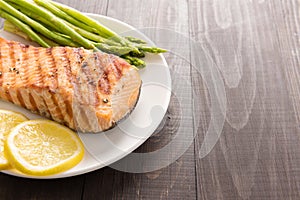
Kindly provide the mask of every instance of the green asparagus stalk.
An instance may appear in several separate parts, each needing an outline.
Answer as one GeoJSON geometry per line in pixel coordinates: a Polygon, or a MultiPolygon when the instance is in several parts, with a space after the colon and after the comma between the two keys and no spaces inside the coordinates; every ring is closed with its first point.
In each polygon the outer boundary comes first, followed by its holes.
{"type": "Polygon", "coordinates": [[[38,34],[42,39],[52,47],[58,46],[60,45],[55,42],[40,34],[38,34]]]}
{"type": "MultiPolygon", "coordinates": [[[[60,31],[62,33],[66,35],[69,35],[72,39],[73,40],[81,45],[86,48],[91,49],[95,49],[95,47],[92,42],[84,38],[79,34],[71,28],[65,24],[62,20],[54,15],[50,12],[40,7],[34,3],[30,2],[26,0],[17,0],[19,1],[11,0],[5,0],[14,3],[22,7],[24,7],[31,10],[37,14],[47,19],[56,26],[60,31]]],[[[31,19],[11,6],[9,5],[2,9],[8,10],[13,15],[22,19],[22,21],[33,27],[35,30],[43,34],[48,36],[53,40],[57,42],[62,44],[71,46],[63,41],[62,37],[52,37],[54,36],[51,31],[50,31],[44,27],[42,25],[31,19]]],[[[3,2],[2,0],[0,1],[3,2]]],[[[2,8],[1,4],[0,5],[2,8]]]]}
{"type": "Polygon", "coordinates": [[[119,56],[123,55],[128,54],[130,53],[132,49],[130,47],[122,46],[123,47],[119,46],[109,46],[105,44],[99,43],[94,43],[95,46],[99,49],[107,53],[109,53],[114,54],[119,56]]]}
{"type": "Polygon", "coordinates": [[[79,11],[70,7],[64,5],[53,1],[48,1],[44,0],[45,3],[43,4],[47,4],[49,3],[53,5],[67,14],[72,17],[91,27],[94,27],[97,31],[98,34],[106,38],[111,38],[116,41],[119,42],[124,43],[124,39],[115,33],[111,30],[106,27],[105,27],[97,21],[83,14],[79,11]]]}
{"type": "MultiPolygon", "coordinates": [[[[40,37],[27,25],[22,22],[16,18],[0,9],[0,15],[3,19],[4,18],[14,24],[22,31],[26,34],[28,35],[28,36],[31,40],[36,42],[40,44],[41,46],[46,47],[50,47],[50,45],[48,44],[40,37]]],[[[20,35],[20,32],[18,32],[19,34],[17,35],[20,35]]]]}
{"type": "Polygon", "coordinates": [[[47,19],[40,15],[36,14],[37,13],[33,11],[25,8],[25,7],[20,6],[11,2],[8,2],[8,4],[9,4],[13,7],[19,11],[32,19],[37,21],[41,24],[47,27],[47,28],[51,28],[52,30],[59,31],[58,27],[56,26],[47,19]]]}
{"type": "Polygon", "coordinates": [[[129,41],[136,44],[133,44],[141,51],[150,53],[154,53],[155,54],[167,52],[167,50],[161,48],[155,47],[144,46],[148,43],[147,42],[141,39],[139,39],[134,37],[128,36],[124,37],[129,41]]]}
{"type": "Polygon", "coordinates": [[[129,55],[125,55],[121,56],[123,58],[130,64],[134,66],[139,69],[141,69],[145,67],[146,65],[146,63],[142,60],[138,58],[133,57],[129,55]]]}
{"type": "Polygon", "coordinates": [[[141,51],[137,53],[135,52],[130,52],[129,55],[133,57],[142,58],[146,57],[145,56],[145,53],[141,51]]]}
{"type": "Polygon", "coordinates": [[[41,0],[34,0],[34,2],[50,11],[51,12],[55,15],[62,19],[63,19],[76,26],[77,27],[79,27],[89,32],[97,33],[97,31],[96,29],[85,24],[72,17],[71,16],[66,14],[66,13],[55,6],[51,4],[47,1],[41,0]]]}
{"type": "MultiPolygon", "coordinates": [[[[4,23],[3,29],[8,32],[15,34],[25,39],[30,41],[34,41],[33,39],[29,37],[29,35],[24,32],[15,25],[15,22],[14,24],[7,20],[5,20],[4,23]]],[[[50,40],[42,35],[38,34],[37,34],[40,38],[50,46],[52,47],[54,46],[58,46],[60,45],[56,43],[51,40],[50,40]]],[[[39,44],[42,42],[38,42],[39,44]]],[[[47,47],[46,45],[45,47],[47,47]]]]}
{"type": "Polygon", "coordinates": [[[135,57],[141,58],[145,57],[145,54],[142,52],[146,52],[156,54],[163,53],[167,52],[167,50],[160,48],[156,47],[144,46],[136,46],[140,51],[140,52],[136,54],[135,52],[131,52],[131,55],[135,57]]]}
{"type": "Polygon", "coordinates": [[[141,39],[136,38],[131,36],[127,36],[125,37],[128,41],[138,44],[147,44],[147,42],[141,39]]]}
{"type": "Polygon", "coordinates": [[[163,53],[167,52],[167,50],[160,48],[156,47],[142,46],[137,46],[139,50],[141,50],[145,52],[152,53],[156,54],[163,53]]]}
{"type": "MultiPolygon", "coordinates": [[[[112,40],[107,39],[100,36],[87,31],[78,27],[77,27],[70,23],[66,21],[65,22],[66,24],[72,28],[81,35],[86,38],[93,41],[98,43],[102,43],[107,45],[116,46],[121,46],[121,44],[116,42],[112,40]]],[[[132,51],[132,48],[131,49],[132,51]]]]}
{"type": "MultiPolygon", "coordinates": [[[[3,24],[3,30],[7,31],[8,32],[15,34],[29,41],[32,41],[30,37],[20,29],[12,23],[7,20],[5,20],[3,24]]],[[[5,12],[0,10],[0,15],[2,18],[3,13],[2,15],[1,12],[5,12]]]]}

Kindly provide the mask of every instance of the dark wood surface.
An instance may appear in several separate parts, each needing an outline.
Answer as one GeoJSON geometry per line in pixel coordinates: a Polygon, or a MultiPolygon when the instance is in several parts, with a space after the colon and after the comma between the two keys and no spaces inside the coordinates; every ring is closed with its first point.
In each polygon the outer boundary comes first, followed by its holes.
{"type": "MultiPolygon", "coordinates": [[[[190,38],[188,47],[180,37],[175,41],[168,41],[174,48],[166,56],[170,68],[194,86],[188,91],[185,86],[180,87],[180,80],[176,73],[172,77],[175,90],[189,99],[184,103],[193,108],[194,112],[190,117],[185,118],[181,117],[179,100],[180,96],[173,95],[164,123],[148,141],[137,150],[144,152],[156,150],[170,141],[175,133],[179,124],[186,129],[190,128],[195,137],[193,144],[178,160],[167,167],[153,172],[138,174],[121,172],[108,167],[86,174],[69,178],[54,180],[35,180],[18,178],[0,173],[0,199],[206,199],[210,200],[219,199],[300,199],[300,28],[300,0],[176,0],[172,1],[162,0],[59,0],[82,11],[106,15],[123,21],[143,30],[148,27],[154,27],[178,33],[183,38],[190,38]],[[214,101],[225,101],[222,111],[225,121],[219,132],[220,136],[207,155],[203,155],[201,147],[206,136],[211,121],[218,111],[212,108],[214,101]],[[208,71],[215,69],[220,76],[224,87],[215,90],[216,97],[210,92],[209,85],[214,76],[206,77],[197,73],[197,65],[208,71]],[[189,120],[193,120],[193,127],[189,127],[189,120]],[[181,56],[192,59],[185,61],[181,56]]],[[[161,34],[154,34],[150,37],[159,44],[164,44],[165,36],[161,34]]],[[[221,115],[217,120],[223,120],[221,115]]]]}

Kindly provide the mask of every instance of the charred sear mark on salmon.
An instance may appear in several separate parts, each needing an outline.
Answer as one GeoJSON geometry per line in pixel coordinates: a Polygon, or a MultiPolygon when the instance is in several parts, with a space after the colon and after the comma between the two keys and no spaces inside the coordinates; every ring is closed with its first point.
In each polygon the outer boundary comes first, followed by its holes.
{"type": "Polygon", "coordinates": [[[7,44],[10,48],[14,48],[12,47],[16,44],[12,41],[8,41],[7,44]]]}
{"type": "MultiPolygon", "coordinates": [[[[39,60],[39,52],[40,52],[38,48],[33,48],[33,54],[32,56],[34,57],[34,61],[37,67],[37,70],[35,72],[35,76],[39,77],[36,79],[40,80],[40,85],[43,85],[43,75],[41,67],[41,64],[39,60]]],[[[38,83],[32,82],[31,81],[32,85],[32,86],[37,87],[38,83]]]]}
{"type": "Polygon", "coordinates": [[[111,89],[107,74],[105,71],[102,76],[99,80],[98,84],[100,92],[107,95],[111,94],[111,89]]]}
{"type": "MultiPolygon", "coordinates": [[[[56,87],[53,88],[56,88],[57,86],[57,70],[58,72],[56,61],[53,54],[53,47],[48,48],[46,49],[46,53],[48,54],[51,61],[51,64],[49,65],[53,65],[50,68],[50,70],[48,74],[49,78],[56,83],[56,87]]],[[[53,92],[52,88],[51,91],[53,92]]]]}
{"type": "Polygon", "coordinates": [[[88,63],[86,62],[84,62],[81,67],[83,69],[87,67],[88,63]]]}
{"type": "Polygon", "coordinates": [[[94,59],[95,61],[99,60],[98,54],[94,54],[94,59]]]}
{"type": "Polygon", "coordinates": [[[23,51],[29,48],[31,46],[23,44],[20,43],[19,46],[19,48],[20,46],[23,51]]]}
{"type": "Polygon", "coordinates": [[[76,49],[78,50],[77,53],[78,53],[79,63],[83,63],[82,62],[84,59],[83,49],[79,48],[76,49]]]}
{"type": "Polygon", "coordinates": [[[115,59],[111,59],[113,60],[113,66],[115,75],[117,80],[119,80],[122,76],[122,71],[123,67],[127,66],[127,63],[123,63],[115,59]]]}
{"type": "Polygon", "coordinates": [[[64,66],[66,70],[66,74],[69,81],[71,81],[72,77],[71,67],[70,64],[71,62],[69,56],[68,56],[66,48],[63,48],[63,53],[62,55],[63,57],[66,61],[67,62],[65,66],[64,64],[64,66]]]}
{"type": "Polygon", "coordinates": [[[52,51],[53,47],[49,47],[51,48],[47,48],[46,51],[47,54],[52,55],[52,51]]]}

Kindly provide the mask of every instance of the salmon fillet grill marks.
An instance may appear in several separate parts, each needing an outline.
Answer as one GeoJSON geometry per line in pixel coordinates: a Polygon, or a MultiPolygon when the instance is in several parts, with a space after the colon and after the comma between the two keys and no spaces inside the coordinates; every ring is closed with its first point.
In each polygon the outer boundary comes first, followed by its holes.
{"type": "Polygon", "coordinates": [[[0,38],[0,98],[26,108],[31,111],[52,119],[69,127],[75,130],[86,132],[100,132],[109,129],[131,112],[136,105],[140,92],[141,84],[141,80],[138,72],[122,59],[113,55],[100,52],[94,53],[88,50],[82,48],[60,47],[46,48],[29,46],[14,41],[10,41],[0,38]]]}

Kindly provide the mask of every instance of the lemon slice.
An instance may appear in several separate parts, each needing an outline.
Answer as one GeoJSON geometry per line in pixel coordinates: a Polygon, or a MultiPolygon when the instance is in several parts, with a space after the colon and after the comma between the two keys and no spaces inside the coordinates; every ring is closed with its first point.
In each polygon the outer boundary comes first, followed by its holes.
{"type": "Polygon", "coordinates": [[[82,143],[78,136],[71,130],[57,123],[47,120],[32,120],[21,123],[17,126],[8,134],[5,146],[8,158],[12,166],[18,170],[26,174],[38,176],[42,176],[51,175],[62,172],[71,168],[78,164],[82,160],[84,153],[84,148],[82,143]]]}
{"type": "Polygon", "coordinates": [[[10,166],[8,161],[4,153],[4,142],[6,139],[7,135],[13,127],[14,127],[24,121],[28,120],[24,115],[12,111],[4,110],[0,110],[0,170],[6,169],[10,166]]]}

